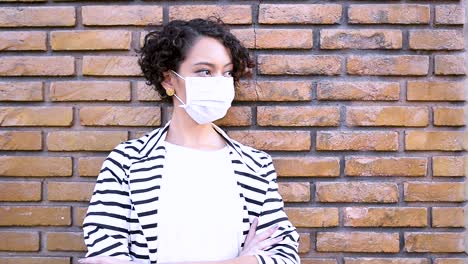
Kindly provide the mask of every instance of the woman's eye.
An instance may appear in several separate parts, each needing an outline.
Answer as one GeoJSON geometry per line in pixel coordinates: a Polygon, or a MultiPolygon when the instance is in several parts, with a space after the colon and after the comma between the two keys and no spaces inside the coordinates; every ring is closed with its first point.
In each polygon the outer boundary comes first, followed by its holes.
{"type": "Polygon", "coordinates": [[[231,71],[229,71],[225,73],[225,76],[228,77],[233,77],[233,72],[231,71]]]}
{"type": "Polygon", "coordinates": [[[201,70],[196,72],[201,76],[210,76],[211,74],[212,73],[208,70],[201,70]]]}

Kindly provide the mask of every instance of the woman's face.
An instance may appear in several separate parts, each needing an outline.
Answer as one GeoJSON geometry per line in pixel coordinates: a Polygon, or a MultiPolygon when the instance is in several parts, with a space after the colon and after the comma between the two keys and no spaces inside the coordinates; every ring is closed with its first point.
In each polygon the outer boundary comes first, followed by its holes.
{"type": "MultiPolygon", "coordinates": [[[[198,77],[210,77],[219,76],[232,77],[233,65],[229,49],[224,46],[219,40],[209,37],[200,37],[194,44],[190,50],[189,50],[185,60],[181,63],[178,74],[185,78],[189,76],[198,77]]],[[[166,77],[177,95],[180,98],[185,102],[185,84],[183,79],[178,77],[175,74],[171,73],[166,77]]],[[[174,104],[178,104],[178,100],[174,100],[174,104]]]]}

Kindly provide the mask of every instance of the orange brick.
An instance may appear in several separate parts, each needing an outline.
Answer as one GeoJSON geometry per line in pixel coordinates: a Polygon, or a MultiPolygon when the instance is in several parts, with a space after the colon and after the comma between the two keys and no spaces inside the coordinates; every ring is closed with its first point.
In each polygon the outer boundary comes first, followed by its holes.
{"type": "Polygon", "coordinates": [[[434,71],[436,75],[464,75],[466,74],[466,70],[464,57],[463,52],[462,54],[454,55],[435,55],[434,58],[434,71]]]}
{"type": "Polygon", "coordinates": [[[348,176],[401,176],[406,177],[410,176],[412,177],[425,176],[427,172],[427,158],[401,157],[357,157],[349,156],[345,158],[345,174],[348,176]]]}
{"type": "Polygon", "coordinates": [[[350,5],[348,9],[348,23],[351,24],[428,24],[430,20],[430,5],[406,4],[363,4],[361,5],[350,5]]]}
{"type": "Polygon", "coordinates": [[[259,74],[272,75],[281,75],[285,74],[290,75],[337,75],[341,73],[341,67],[342,61],[341,57],[332,55],[259,55],[257,61],[259,74]]]}
{"type": "Polygon", "coordinates": [[[425,150],[454,151],[459,151],[464,150],[463,141],[464,143],[464,133],[461,131],[405,131],[405,150],[425,150]]]}
{"type": "Polygon", "coordinates": [[[320,107],[298,106],[257,106],[257,122],[259,126],[338,126],[340,122],[340,109],[337,107],[320,107]]]}
{"type": "Polygon", "coordinates": [[[50,41],[52,50],[129,50],[131,41],[131,32],[123,30],[77,30],[75,31],[52,31],[50,34],[50,41]]]}
{"type": "Polygon", "coordinates": [[[70,264],[70,257],[32,257],[28,256],[30,257],[0,257],[0,263],[3,264],[70,264]]]}
{"type": "Polygon", "coordinates": [[[29,232],[7,231],[0,231],[0,237],[3,237],[0,240],[0,250],[3,251],[28,252],[31,251],[39,251],[40,243],[39,232],[29,232]]]}
{"type": "Polygon", "coordinates": [[[0,50],[5,51],[25,51],[30,50],[45,51],[47,50],[46,43],[46,32],[41,32],[37,31],[33,32],[23,31],[12,31],[8,32],[0,32],[0,50]]]}
{"type": "Polygon", "coordinates": [[[346,207],[344,210],[344,226],[359,227],[425,227],[428,225],[427,220],[427,208],[407,207],[396,208],[394,207],[375,207],[371,208],[367,207],[346,207]]]}
{"type": "Polygon", "coordinates": [[[348,100],[371,101],[394,101],[399,100],[400,88],[400,84],[397,82],[385,82],[371,81],[373,82],[363,81],[358,82],[356,81],[351,82],[347,81],[345,82],[333,81],[321,81],[317,83],[317,100],[348,100]]]}
{"type": "Polygon", "coordinates": [[[336,259],[329,259],[311,258],[301,258],[301,264],[337,264],[337,263],[336,259]]]}
{"type": "Polygon", "coordinates": [[[429,111],[427,107],[390,106],[364,106],[360,107],[347,107],[346,112],[346,122],[348,126],[395,126],[418,127],[426,127],[429,123],[429,111]]]}
{"type": "Polygon", "coordinates": [[[462,82],[436,81],[408,81],[407,86],[407,100],[410,101],[465,101],[464,85],[462,82]]]}
{"type": "Polygon", "coordinates": [[[41,201],[41,182],[8,182],[2,181],[0,184],[0,201],[41,201]]]}
{"type": "Polygon", "coordinates": [[[57,6],[53,7],[28,7],[22,6],[20,7],[2,7],[0,13],[0,27],[46,27],[69,26],[75,26],[76,20],[75,11],[74,7],[57,6]]]}
{"type": "Polygon", "coordinates": [[[274,151],[274,150],[291,151],[306,151],[310,150],[311,144],[311,140],[310,133],[305,131],[258,131],[250,130],[248,131],[229,131],[228,135],[241,143],[258,149],[274,151]]]}
{"type": "Polygon", "coordinates": [[[333,227],[338,226],[339,221],[339,217],[338,208],[286,208],[285,211],[290,219],[294,226],[299,227],[333,227]]]}
{"type": "Polygon", "coordinates": [[[464,47],[464,41],[463,32],[459,30],[427,30],[409,31],[409,45],[410,49],[421,50],[462,50],[464,47]]]}
{"type": "Polygon", "coordinates": [[[322,29],[320,32],[320,48],[323,49],[402,49],[402,34],[401,30],[368,29],[361,29],[357,30],[351,29],[322,29]]]}
{"type": "Polygon", "coordinates": [[[62,81],[58,82],[52,82],[49,91],[49,96],[52,101],[130,101],[131,94],[130,87],[130,82],[126,81],[62,81]]]}
{"type": "Polygon", "coordinates": [[[249,83],[243,82],[236,90],[236,94],[235,101],[276,101],[280,102],[289,101],[308,101],[312,100],[312,86],[310,82],[300,81],[257,81],[249,83]]]}
{"type": "Polygon", "coordinates": [[[306,29],[256,29],[255,32],[255,48],[258,49],[311,49],[313,46],[313,31],[306,29]]]}
{"type": "Polygon", "coordinates": [[[79,112],[80,118],[80,124],[84,126],[159,126],[161,122],[161,108],[152,106],[150,107],[138,107],[134,106],[130,107],[124,106],[89,106],[87,107],[82,107],[79,112]]]}
{"type": "Polygon", "coordinates": [[[75,74],[74,57],[70,56],[2,56],[2,64],[0,64],[0,76],[70,76],[75,74]]]}
{"type": "Polygon", "coordinates": [[[255,31],[259,29],[247,28],[245,29],[231,29],[230,32],[240,41],[243,46],[249,49],[255,49],[255,36],[256,38],[255,31]]]}
{"type": "Polygon", "coordinates": [[[359,131],[354,132],[350,131],[318,131],[316,138],[317,143],[316,147],[318,151],[344,150],[355,151],[398,151],[398,132],[393,132],[373,131],[369,132],[359,131]]]}
{"type": "Polygon", "coordinates": [[[342,6],[339,4],[270,4],[260,4],[259,11],[258,20],[260,24],[337,24],[340,22],[342,15],[342,6]]]}
{"type": "Polygon", "coordinates": [[[462,5],[452,4],[448,4],[446,5],[436,5],[435,8],[435,19],[434,23],[438,25],[460,25],[465,24],[465,10],[462,5]]]}
{"type": "Polygon", "coordinates": [[[242,106],[232,106],[228,111],[225,117],[214,122],[216,125],[223,126],[250,126],[252,122],[252,111],[250,107],[242,106]]]}
{"type": "Polygon", "coordinates": [[[382,56],[378,55],[364,56],[350,55],[346,62],[347,73],[353,75],[391,75],[395,76],[416,75],[427,75],[429,70],[429,56],[417,55],[392,55],[382,56]]]}
{"type": "Polygon", "coordinates": [[[465,264],[466,262],[466,258],[438,258],[434,259],[434,264],[465,264]]]}
{"type": "Polygon", "coordinates": [[[88,207],[74,207],[73,210],[73,225],[76,226],[82,227],[83,226],[83,222],[87,212],[88,207]]]}
{"type": "Polygon", "coordinates": [[[83,67],[82,69],[83,75],[104,76],[142,76],[141,69],[137,63],[138,57],[134,56],[83,56],[83,67]]]}
{"type": "Polygon", "coordinates": [[[435,232],[431,233],[413,232],[405,232],[404,236],[405,242],[405,251],[408,252],[444,252],[451,253],[464,252],[464,233],[451,233],[435,232]]]}
{"type": "Polygon", "coordinates": [[[102,165],[106,158],[107,157],[83,157],[78,159],[78,174],[81,176],[88,176],[97,177],[101,169],[102,165]]]}
{"type": "Polygon", "coordinates": [[[109,151],[111,150],[120,143],[126,141],[128,138],[128,134],[125,130],[121,132],[117,131],[54,131],[47,134],[47,147],[49,151],[109,151]]]}
{"type": "Polygon", "coordinates": [[[409,258],[403,258],[395,257],[391,256],[393,257],[381,258],[374,258],[366,257],[368,258],[361,257],[363,258],[357,258],[345,257],[344,260],[344,264],[428,264],[430,263],[429,259],[423,258],[417,258],[413,257],[409,258]]]}
{"type": "Polygon", "coordinates": [[[465,201],[464,190],[464,186],[463,182],[404,182],[404,193],[405,201],[410,202],[461,202],[465,201]]]}
{"type": "Polygon", "coordinates": [[[279,185],[279,192],[285,202],[307,202],[311,200],[310,185],[310,183],[306,182],[280,182],[279,185]]]}
{"type": "Polygon", "coordinates": [[[300,177],[338,177],[340,173],[340,162],[339,158],[329,157],[276,157],[272,159],[275,167],[277,174],[283,177],[287,176],[300,177]]]}
{"type": "Polygon", "coordinates": [[[121,5],[122,6],[114,5],[98,5],[92,6],[88,5],[81,8],[81,12],[83,20],[83,25],[90,26],[105,26],[122,25],[145,26],[149,24],[156,25],[161,25],[163,21],[163,10],[162,6],[148,5],[133,5],[129,6],[121,5]]]}
{"type": "Polygon", "coordinates": [[[0,131],[0,150],[42,150],[42,145],[41,132],[39,131],[0,131]]]}
{"type": "Polygon", "coordinates": [[[465,119],[465,115],[464,108],[458,107],[433,107],[433,111],[434,123],[435,126],[463,126],[466,124],[465,119]]]}
{"type": "Polygon", "coordinates": [[[71,212],[70,207],[66,207],[64,206],[60,207],[42,206],[0,206],[0,213],[2,216],[0,219],[0,226],[69,226],[71,223],[71,212]]]}
{"type": "Polygon", "coordinates": [[[48,189],[47,196],[49,201],[89,201],[93,192],[94,187],[95,183],[93,182],[48,182],[48,189]]]}
{"type": "Polygon", "coordinates": [[[72,176],[72,161],[70,157],[44,157],[35,156],[0,156],[0,176],[29,177],[29,176],[46,177],[55,177],[72,176]],[[28,164],[28,166],[24,166],[24,164],[28,164]]]}
{"type": "Polygon", "coordinates": [[[321,182],[316,184],[316,200],[320,202],[345,202],[368,203],[394,203],[398,202],[398,188],[396,184],[392,183],[383,183],[361,182],[321,182]]]}
{"type": "Polygon", "coordinates": [[[252,24],[252,7],[249,5],[208,5],[175,5],[169,7],[169,20],[174,20],[179,19],[184,20],[188,20],[196,18],[207,18],[211,16],[218,17],[222,19],[224,23],[229,24],[252,24]]]}
{"type": "Polygon", "coordinates": [[[399,233],[367,232],[360,232],[355,231],[351,232],[317,232],[317,251],[322,252],[370,252],[397,253],[399,250],[399,233]]]}
{"type": "Polygon", "coordinates": [[[145,82],[140,81],[142,82],[137,82],[137,97],[138,101],[161,101],[161,97],[157,91],[151,86],[145,84],[145,82]]]}
{"type": "Polygon", "coordinates": [[[464,227],[464,216],[465,212],[463,207],[432,207],[432,227],[464,227]]]}
{"type": "Polygon", "coordinates": [[[42,89],[43,85],[42,82],[0,82],[0,90],[2,91],[0,94],[0,101],[43,101],[43,93],[42,89]]]}
{"type": "Polygon", "coordinates": [[[465,169],[466,157],[460,156],[434,156],[432,158],[433,166],[432,164],[433,170],[433,176],[437,177],[440,176],[456,177],[461,176],[465,176],[465,169]]]}
{"type": "Polygon", "coordinates": [[[70,107],[0,107],[0,126],[70,126],[73,121],[73,109],[70,107]]]}
{"type": "Polygon", "coordinates": [[[298,252],[301,254],[310,252],[311,248],[311,240],[310,233],[299,233],[300,238],[299,239],[299,245],[298,252]]]}
{"type": "Polygon", "coordinates": [[[87,250],[85,243],[84,245],[83,232],[48,232],[47,235],[47,250],[52,251],[78,251],[82,252],[87,250]]]}

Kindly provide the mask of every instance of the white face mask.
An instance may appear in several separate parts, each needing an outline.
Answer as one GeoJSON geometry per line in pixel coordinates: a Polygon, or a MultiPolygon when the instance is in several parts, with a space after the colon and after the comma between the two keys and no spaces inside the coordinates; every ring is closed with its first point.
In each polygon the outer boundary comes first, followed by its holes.
{"type": "Polygon", "coordinates": [[[185,104],[177,95],[173,95],[183,104],[178,107],[184,108],[191,118],[199,124],[204,124],[212,122],[225,116],[230,107],[235,95],[233,77],[225,77],[221,76],[215,77],[183,77],[174,71],[173,71],[176,75],[185,80],[186,100],[185,104]]]}

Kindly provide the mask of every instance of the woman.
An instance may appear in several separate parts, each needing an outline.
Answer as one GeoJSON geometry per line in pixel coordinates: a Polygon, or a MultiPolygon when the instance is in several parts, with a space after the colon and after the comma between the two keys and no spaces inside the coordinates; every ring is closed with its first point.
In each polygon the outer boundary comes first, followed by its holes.
{"type": "Polygon", "coordinates": [[[212,122],[223,117],[229,108],[234,97],[234,86],[253,64],[246,49],[220,22],[200,19],[188,21],[171,21],[159,31],[150,32],[146,37],[139,62],[148,84],[153,85],[164,99],[171,101],[174,106],[171,120],[162,127],[156,129],[140,138],[121,143],[109,154],[101,169],[83,226],[85,242],[88,248],[87,258],[81,259],[79,263],[146,263],[249,264],[300,263],[298,252],[299,235],[283,210],[283,202],[278,192],[277,176],[270,156],[266,153],[244,145],[230,138],[212,122]]]}

